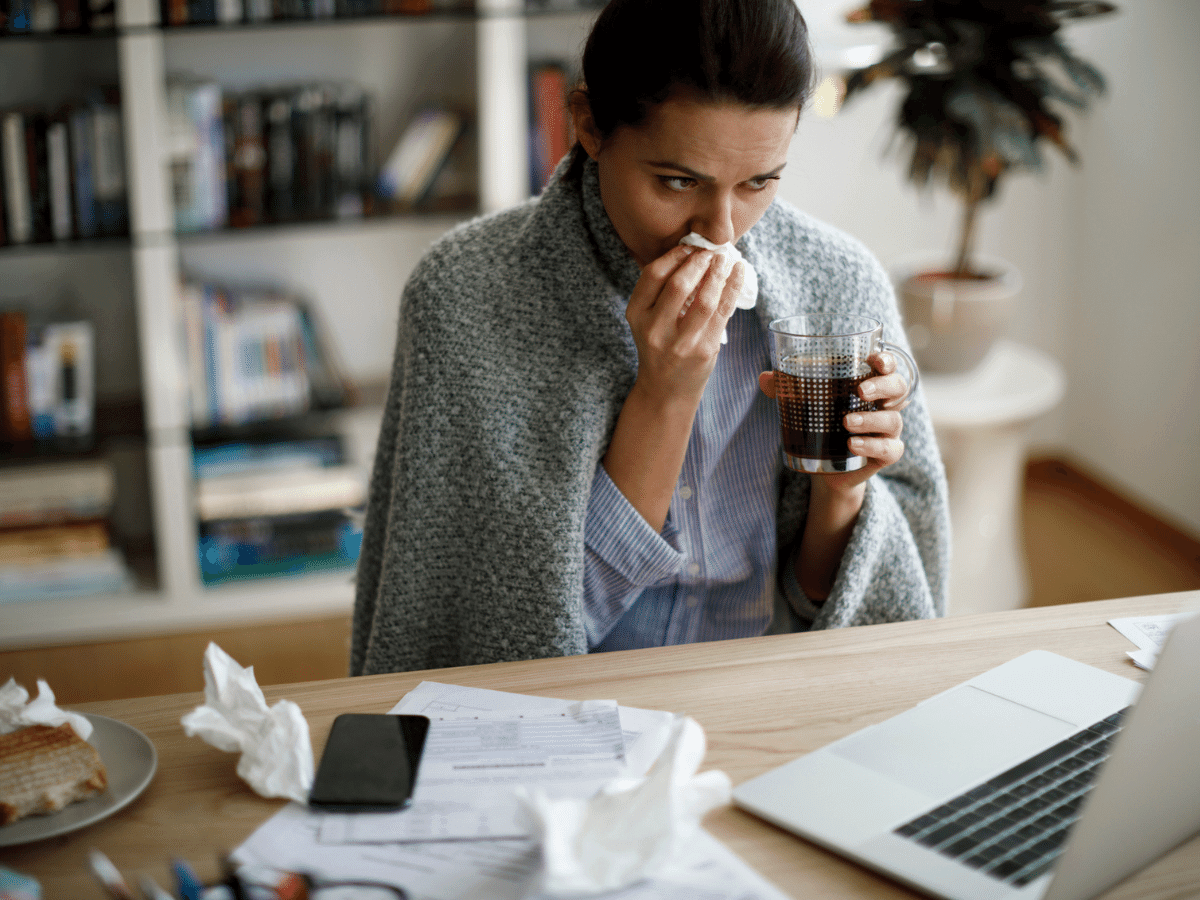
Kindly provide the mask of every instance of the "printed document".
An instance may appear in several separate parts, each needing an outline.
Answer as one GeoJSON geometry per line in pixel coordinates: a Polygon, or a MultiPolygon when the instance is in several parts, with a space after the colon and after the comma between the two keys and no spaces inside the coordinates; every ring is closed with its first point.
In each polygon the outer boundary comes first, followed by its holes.
{"type": "Polygon", "coordinates": [[[1109,620],[1109,624],[1138,647],[1137,651],[1127,651],[1127,655],[1142,669],[1152,670],[1158,654],[1173,626],[1180,620],[1189,617],[1193,612],[1142,617],[1132,617],[1109,620]]]}

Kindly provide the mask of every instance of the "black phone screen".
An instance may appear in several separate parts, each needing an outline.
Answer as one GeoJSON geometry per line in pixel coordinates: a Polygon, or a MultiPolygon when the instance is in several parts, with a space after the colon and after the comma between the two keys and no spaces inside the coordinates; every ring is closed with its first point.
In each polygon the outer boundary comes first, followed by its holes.
{"type": "Polygon", "coordinates": [[[342,811],[375,811],[400,809],[410,801],[430,720],[426,716],[344,713],[335,719],[322,755],[309,796],[310,806],[342,811]]]}

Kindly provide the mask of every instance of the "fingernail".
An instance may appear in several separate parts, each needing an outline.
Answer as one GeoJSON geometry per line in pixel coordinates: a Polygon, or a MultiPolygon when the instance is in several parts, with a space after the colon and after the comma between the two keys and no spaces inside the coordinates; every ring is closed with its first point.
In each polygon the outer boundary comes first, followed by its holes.
{"type": "Polygon", "coordinates": [[[863,416],[855,414],[850,414],[847,419],[849,426],[860,426],[863,422],[863,416]]]}
{"type": "Polygon", "coordinates": [[[870,397],[876,395],[876,386],[869,382],[864,382],[861,386],[861,392],[864,397],[870,397]]]}
{"type": "Polygon", "coordinates": [[[850,445],[855,448],[862,448],[864,445],[864,439],[859,437],[854,437],[850,439],[850,445]]]}

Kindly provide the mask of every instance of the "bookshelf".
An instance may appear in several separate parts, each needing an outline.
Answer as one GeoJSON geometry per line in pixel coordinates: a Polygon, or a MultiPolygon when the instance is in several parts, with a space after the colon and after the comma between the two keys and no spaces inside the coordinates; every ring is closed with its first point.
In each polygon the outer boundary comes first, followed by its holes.
{"type": "Polygon", "coordinates": [[[301,292],[317,306],[364,401],[352,408],[323,414],[344,438],[350,460],[369,468],[392,350],[400,289],[430,242],[469,213],[427,212],[343,221],[309,222],[182,235],[176,233],[167,152],[167,78],[181,73],[211,78],[232,89],[319,79],[359,82],[376,98],[374,126],[377,159],[395,143],[409,117],[426,100],[454,103],[473,117],[468,146],[476,159],[477,204],[470,212],[498,210],[529,196],[527,77],[530,58],[575,59],[595,11],[552,3],[526,6],[524,0],[477,0],[475,10],[418,16],[162,28],[158,0],[119,0],[117,30],[104,35],[0,37],[0,63],[6,71],[28,71],[25,81],[0,88],[0,103],[59,103],[73,87],[103,82],[120,84],[130,224],[129,238],[0,248],[1,297],[32,296],[44,285],[88,298],[85,311],[97,324],[99,394],[137,400],[139,417],[118,402],[126,426],[104,440],[104,452],[116,461],[119,514],[143,551],[130,555],[138,587],[120,594],[0,604],[0,648],[41,646],[349,612],[353,594],[350,571],[262,579],[205,587],[199,573],[186,362],[180,340],[176,287],[181,274],[234,283],[271,282],[301,292]]]}

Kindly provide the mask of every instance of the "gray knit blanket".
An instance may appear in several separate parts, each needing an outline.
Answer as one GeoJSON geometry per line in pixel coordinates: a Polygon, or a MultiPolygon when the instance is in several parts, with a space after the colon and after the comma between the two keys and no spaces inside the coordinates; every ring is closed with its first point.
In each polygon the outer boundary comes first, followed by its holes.
{"type": "MultiPolygon", "coordinates": [[[[357,574],[350,672],[359,675],[587,653],[582,607],[585,517],[591,483],[637,369],[637,352],[623,310],[640,271],[610,224],[600,199],[595,167],[590,161],[573,179],[564,164],[541,196],[515,208],[466,222],[441,238],[418,264],[404,290],[392,374],[369,491],[364,538],[357,574]]],[[[945,475],[920,390],[903,413],[906,451],[901,461],[873,477],[834,586],[811,627],[828,628],[932,617],[945,611],[950,533],[945,475]]],[[[784,315],[836,311],[868,315],[883,321],[885,338],[903,346],[905,341],[889,280],[875,258],[858,242],[777,199],[738,245],[760,278],[758,312],[764,323],[784,315]]],[[[778,559],[786,561],[805,521],[811,476],[784,471],[778,508],[778,559]]]]}

